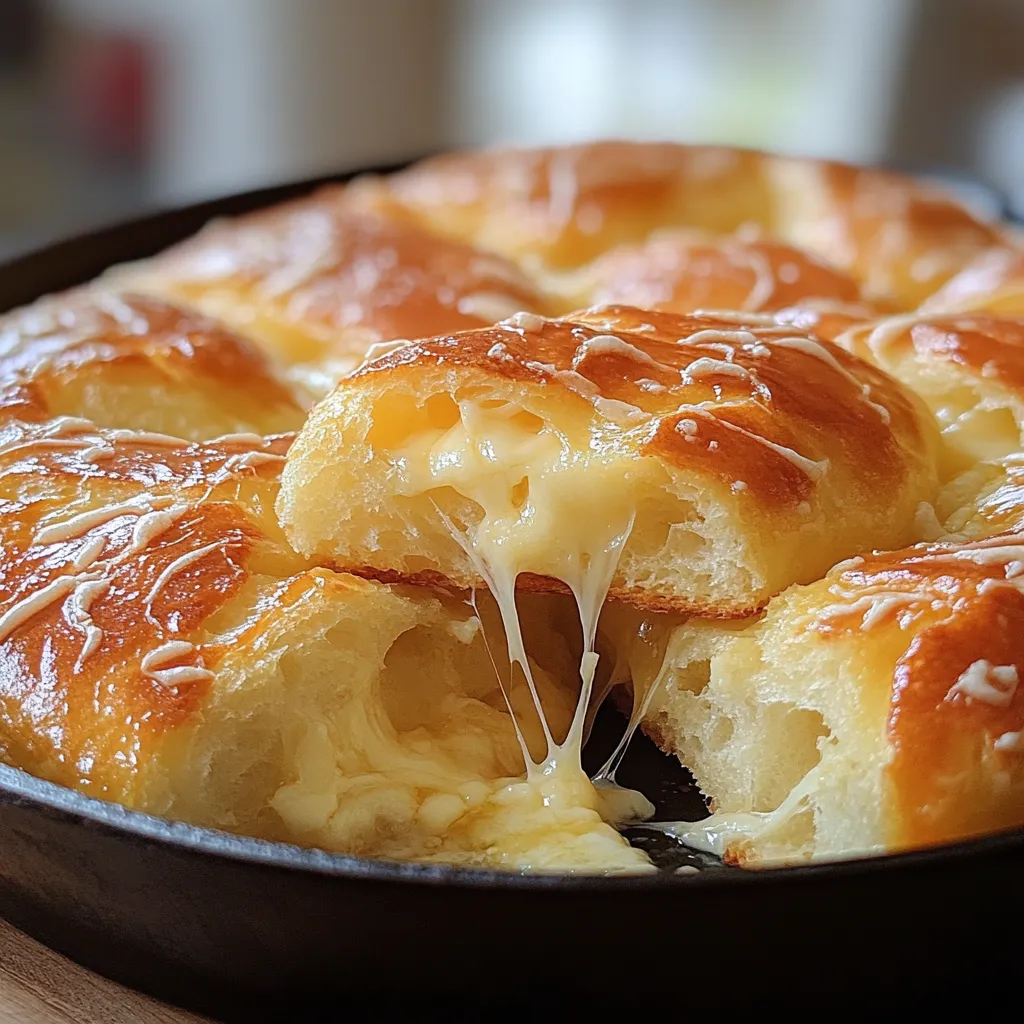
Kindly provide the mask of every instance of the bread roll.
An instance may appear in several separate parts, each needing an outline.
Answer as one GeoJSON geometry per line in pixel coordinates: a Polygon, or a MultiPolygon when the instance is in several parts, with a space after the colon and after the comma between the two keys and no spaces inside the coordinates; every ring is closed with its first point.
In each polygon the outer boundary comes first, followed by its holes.
{"type": "Polygon", "coordinates": [[[914,398],[879,371],[822,341],[780,327],[744,326],[742,318],[699,318],[613,307],[556,321],[521,315],[494,328],[417,342],[375,360],[347,379],[311,415],[290,454],[278,509],[294,546],[323,563],[374,578],[445,582],[472,589],[498,570],[525,589],[573,589],[578,595],[589,575],[611,572],[611,595],[640,606],[715,616],[747,615],[791,582],[812,580],[840,558],[869,546],[894,547],[915,539],[915,510],[934,493],[933,426],[914,398]]]}
{"type": "Polygon", "coordinates": [[[346,189],[335,185],[307,197],[234,219],[214,222],[198,234],[152,260],[117,270],[110,279],[188,305],[218,318],[270,348],[281,360],[336,377],[358,365],[372,344],[488,325],[519,310],[545,311],[545,299],[515,265],[499,257],[370,212],[353,211],[346,203],[346,189]]]}
{"type": "Polygon", "coordinates": [[[724,235],[751,224],[775,240],[799,247],[856,277],[866,298],[900,309],[913,309],[982,249],[998,243],[1002,235],[935,188],[877,170],[729,148],[658,143],[600,142],[546,149],[520,150],[507,149],[439,156],[387,178],[366,179],[353,190],[362,204],[407,217],[435,231],[515,258],[538,273],[579,267],[619,244],[641,242],[656,230],[683,227],[724,235]]]}
{"type": "MultiPolygon", "coordinates": [[[[962,545],[934,545],[854,558],[814,584],[794,587],[772,600],[761,621],[729,624],[693,620],[676,628],[670,639],[662,685],[653,695],[644,728],[690,767],[704,792],[713,796],[713,818],[669,829],[687,842],[723,853],[728,860],[754,865],[849,857],[937,844],[1024,824],[1024,693],[1017,693],[1023,666],[1024,595],[1020,587],[1024,548],[1015,534],[962,545]]],[[[650,674],[635,681],[641,690],[652,682],[650,674]]]]}
{"type": "Polygon", "coordinates": [[[1024,249],[1007,246],[983,250],[940,289],[921,305],[921,313],[933,314],[967,312],[987,312],[1010,317],[1024,317],[1024,249]]]}
{"type": "Polygon", "coordinates": [[[299,428],[306,410],[257,346],[210,320],[150,298],[83,290],[53,297],[0,317],[0,421],[13,418],[36,423],[65,415],[89,419],[99,426],[150,431],[190,439],[206,439],[233,433],[275,434],[299,428]]]}
{"type": "Polygon", "coordinates": [[[641,244],[619,246],[602,255],[571,278],[576,306],[616,303],[680,313],[704,310],[737,310],[749,313],[782,310],[788,307],[825,302],[841,309],[849,308],[865,319],[872,316],[871,309],[863,304],[858,284],[849,276],[790,246],[765,240],[719,239],[684,233],[662,233],[641,244]]]}
{"type": "Polygon", "coordinates": [[[858,326],[837,338],[838,344],[878,365],[920,395],[934,413],[943,439],[940,469],[944,484],[935,506],[947,532],[974,536],[1014,528],[1024,520],[1024,498],[1019,490],[1024,434],[1024,322],[983,314],[938,315],[914,315],[858,326]]]}
{"type": "MultiPolygon", "coordinates": [[[[402,590],[323,570],[312,570],[284,541],[271,510],[287,439],[176,445],[161,436],[100,431],[67,419],[43,425],[8,424],[0,437],[0,549],[0,751],[6,762],[95,796],[180,820],[357,854],[535,870],[644,871],[651,865],[600,818],[594,790],[581,774],[568,793],[521,780],[524,758],[473,610],[425,591],[402,590]]],[[[534,666],[548,718],[564,731],[575,694],[554,685],[544,665],[563,676],[571,664],[565,643],[539,614],[537,641],[546,658],[534,666]]],[[[521,693],[511,691],[512,702],[531,741],[521,693]]]]}

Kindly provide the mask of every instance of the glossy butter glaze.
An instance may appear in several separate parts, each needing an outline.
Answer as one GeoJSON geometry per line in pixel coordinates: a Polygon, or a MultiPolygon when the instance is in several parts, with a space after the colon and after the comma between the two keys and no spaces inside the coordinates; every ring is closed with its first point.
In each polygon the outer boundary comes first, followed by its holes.
{"type": "Polygon", "coordinates": [[[326,188],[302,199],[235,220],[220,221],[150,263],[122,271],[125,280],[203,309],[258,337],[290,364],[326,359],[359,361],[372,343],[478,327],[522,309],[545,310],[545,300],[527,277],[511,262],[460,241],[441,238],[408,223],[352,208],[346,188],[326,188]]]}
{"type": "Polygon", "coordinates": [[[487,375],[553,388],[570,402],[589,403],[610,428],[609,445],[625,445],[640,457],[650,454],[679,466],[694,466],[766,505],[794,506],[805,500],[830,463],[853,465],[879,487],[898,485],[906,476],[906,448],[926,447],[914,401],[891,379],[826,342],[781,326],[744,322],[742,316],[683,316],[612,305],[558,320],[521,316],[486,330],[415,342],[369,363],[345,382],[346,390],[372,386],[379,375],[429,365],[473,368],[487,375]]]}
{"type": "Polygon", "coordinates": [[[65,431],[9,424],[0,437],[0,542],[0,702],[3,708],[3,757],[38,774],[104,798],[130,800],[137,770],[152,756],[154,744],[201,708],[220,654],[203,648],[200,628],[262,565],[302,565],[273,538],[277,526],[267,515],[290,438],[203,445],[138,433],[101,431],[72,422],[65,431]]]}
{"type": "Polygon", "coordinates": [[[84,415],[87,410],[104,427],[165,427],[168,423],[195,438],[242,430],[275,433],[297,428],[304,419],[304,407],[260,348],[217,322],[150,297],[85,289],[49,298],[0,317],[0,407],[8,417],[37,421],[63,415],[84,415]]]}

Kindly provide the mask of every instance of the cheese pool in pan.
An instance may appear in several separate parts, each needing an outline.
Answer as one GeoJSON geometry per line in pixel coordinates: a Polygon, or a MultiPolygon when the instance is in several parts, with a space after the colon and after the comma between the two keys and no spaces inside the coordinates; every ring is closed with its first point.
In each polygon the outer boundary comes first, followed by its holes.
{"type": "Polygon", "coordinates": [[[608,307],[553,321],[522,314],[491,329],[421,341],[390,352],[345,380],[313,413],[294,444],[282,478],[278,512],[293,546],[320,564],[372,578],[492,591],[500,610],[511,664],[518,665],[544,730],[544,757],[523,746],[529,781],[557,780],[562,787],[586,786],[579,760],[595,676],[597,620],[607,597],[645,609],[725,617],[749,615],[790,583],[815,579],[839,559],[873,544],[894,547],[915,539],[920,507],[934,496],[934,429],[927,414],[901,386],[857,358],[792,328],[608,307]],[[515,591],[570,592],[578,607],[583,639],[579,695],[569,731],[559,737],[546,725],[517,611],[515,591]]]}

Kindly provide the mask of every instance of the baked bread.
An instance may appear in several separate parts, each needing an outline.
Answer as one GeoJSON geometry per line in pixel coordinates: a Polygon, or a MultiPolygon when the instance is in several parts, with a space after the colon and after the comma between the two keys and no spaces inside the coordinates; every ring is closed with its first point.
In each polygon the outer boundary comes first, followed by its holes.
{"type": "Polygon", "coordinates": [[[841,558],[872,545],[895,547],[914,539],[916,509],[934,496],[933,426],[908,392],[868,365],[813,337],[733,318],[687,317],[611,306],[555,321],[524,314],[490,329],[421,341],[386,354],[343,381],[313,412],[292,449],[284,476],[279,512],[294,546],[322,563],[379,579],[440,580],[466,589],[483,587],[488,574],[505,573],[525,589],[581,589],[583,570],[618,548],[610,595],[646,608],[719,616],[747,615],[791,582],[812,580],[841,558]]]}
{"type": "Polygon", "coordinates": [[[935,416],[943,440],[939,470],[944,484],[935,505],[945,533],[975,536],[1015,528],[1024,521],[1024,500],[1019,491],[1019,476],[1024,467],[1019,453],[1024,449],[1024,322],[982,313],[951,315],[911,315],[855,326],[837,338],[838,344],[889,372],[923,398],[935,416]]]}
{"type": "MultiPolygon", "coordinates": [[[[603,821],[584,777],[566,804],[544,804],[544,789],[519,782],[524,760],[473,609],[426,591],[403,590],[308,566],[284,541],[271,510],[288,438],[174,445],[165,438],[91,429],[79,421],[41,425],[8,424],[0,438],[0,545],[0,751],[5,761],[84,792],[172,818],[351,853],[527,869],[645,871],[651,865],[603,821]]],[[[570,649],[538,608],[532,638],[546,653],[533,669],[552,728],[565,732],[575,693],[557,686],[545,670],[571,671],[570,649]]],[[[510,694],[530,743],[537,731],[519,692],[510,694]]]]}
{"type": "Polygon", "coordinates": [[[620,304],[679,313],[715,310],[740,311],[747,313],[770,312],[804,305],[818,309],[830,306],[868,320],[876,315],[864,301],[855,279],[794,247],[769,240],[707,237],[691,232],[663,232],[640,244],[616,246],[573,275],[568,275],[559,289],[573,306],[620,304]]]}
{"type": "Polygon", "coordinates": [[[547,311],[544,297],[513,263],[458,241],[441,238],[406,223],[351,208],[345,187],[326,187],[310,196],[235,219],[219,221],[153,260],[115,270],[109,277],[113,283],[165,297],[219,318],[267,347],[286,364],[302,366],[307,381],[323,376],[329,383],[358,364],[374,343],[472,328],[492,323],[519,310],[547,311]]]}
{"type": "Polygon", "coordinates": [[[461,153],[433,158],[386,178],[366,179],[354,189],[363,205],[411,219],[435,231],[517,259],[538,275],[582,266],[616,245],[640,242],[656,230],[685,227],[723,235],[752,226],[768,237],[803,249],[854,275],[867,298],[900,309],[912,309],[983,249],[1003,241],[998,228],[982,223],[938,189],[878,170],[722,147],[650,143],[601,142],[545,149],[461,153]]]}
{"type": "Polygon", "coordinates": [[[638,872],[653,869],[611,826],[652,813],[644,799],[585,777],[579,750],[600,701],[632,685],[635,722],[691,766],[718,812],[706,825],[677,825],[673,832],[749,865],[845,856],[931,844],[1022,823],[1017,631],[1024,553],[1016,542],[1024,493],[1016,284],[1022,263],[1014,238],[926,186],[882,172],[718,147],[601,143],[552,149],[453,155],[213,225],[170,251],[0,320],[0,758],[54,781],[174,819],[361,855],[527,870],[638,872]],[[308,403],[339,385],[306,420],[308,403]]]}
{"type": "MultiPolygon", "coordinates": [[[[960,545],[934,545],[854,558],[815,583],[791,588],[771,602],[762,620],[742,625],[693,620],[674,629],[661,688],[652,697],[645,728],[690,767],[703,790],[711,795],[715,814],[704,822],[682,823],[671,831],[685,840],[749,865],[839,858],[932,845],[1024,823],[1024,694],[1017,691],[1024,668],[1024,598],[1020,586],[1024,549],[1017,534],[960,545]]],[[[634,680],[641,691],[653,677],[634,680]]]]}
{"type": "Polygon", "coordinates": [[[297,429],[305,419],[305,406],[254,344],[210,320],[149,297],[85,290],[56,296],[0,317],[0,421],[11,419],[39,422],[65,416],[85,418],[100,426],[148,431],[197,440],[238,433],[274,434],[297,429]]]}
{"type": "Polygon", "coordinates": [[[920,312],[932,314],[967,312],[987,312],[1009,317],[1024,317],[1024,252],[1013,246],[1001,246],[982,251],[940,289],[926,299],[920,308],[920,312]]]}

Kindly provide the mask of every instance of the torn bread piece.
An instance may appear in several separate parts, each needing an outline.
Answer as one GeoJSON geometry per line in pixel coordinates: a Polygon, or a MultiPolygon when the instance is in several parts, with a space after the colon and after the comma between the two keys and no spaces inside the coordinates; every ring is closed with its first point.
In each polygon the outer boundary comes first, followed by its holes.
{"type": "MultiPolygon", "coordinates": [[[[520,737],[531,750],[542,742],[528,693],[497,678],[477,616],[465,603],[416,588],[406,590],[309,567],[283,538],[272,510],[288,437],[190,444],[146,432],[100,431],[68,418],[40,425],[9,423],[0,434],[0,753],[6,763],[96,797],[177,820],[359,855],[519,870],[606,873],[654,870],[602,817],[597,793],[585,777],[527,780],[520,737]]],[[[563,641],[544,597],[536,610],[524,609],[524,625],[541,657],[532,672],[550,728],[564,736],[573,711],[574,640],[563,641]]]]}
{"type": "Polygon", "coordinates": [[[147,261],[115,269],[106,276],[111,281],[197,308],[256,339],[296,370],[299,380],[315,381],[318,373],[334,380],[358,365],[373,344],[489,325],[520,310],[546,311],[545,301],[516,265],[505,259],[372,212],[351,209],[344,186],[328,186],[308,196],[237,218],[213,222],[196,236],[147,261]]]}
{"type": "Polygon", "coordinates": [[[840,558],[869,546],[896,547],[915,539],[915,510],[934,495],[933,425],[916,400],[894,380],[831,345],[786,327],[745,326],[734,318],[690,317],[613,307],[553,321],[521,315],[491,329],[421,341],[384,356],[345,380],[311,415],[288,457],[278,509],[294,546],[321,563],[383,580],[439,581],[468,589],[515,579],[522,589],[583,591],[585,575],[608,576],[611,596],[645,607],[716,616],[747,615],[791,582],[812,580],[840,558]]]}
{"type": "Polygon", "coordinates": [[[54,295],[0,317],[0,419],[39,422],[66,416],[86,418],[99,426],[156,432],[196,441],[237,433],[276,434],[298,429],[305,419],[306,408],[261,349],[210,319],[151,298],[83,289],[54,295]]]}
{"type": "MultiPolygon", "coordinates": [[[[1024,664],[1020,638],[1024,625],[1024,546],[1015,534],[962,545],[928,545],[850,560],[813,585],[793,587],[771,601],[761,621],[727,624],[690,620],[672,632],[656,691],[650,696],[643,729],[690,768],[715,811],[709,819],[658,826],[687,843],[750,866],[844,858],[928,846],[1024,825],[1024,689],[1018,691],[1024,664]]],[[[660,674],[650,667],[633,678],[642,696],[660,674]]]]}
{"type": "Polygon", "coordinates": [[[935,508],[946,533],[968,536],[986,535],[1015,527],[1024,521],[1024,411],[1024,322],[982,313],[939,315],[912,314],[854,327],[837,338],[838,345],[872,362],[900,380],[922,398],[936,418],[942,440],[940,471],[943,483],[935,508]]]}

